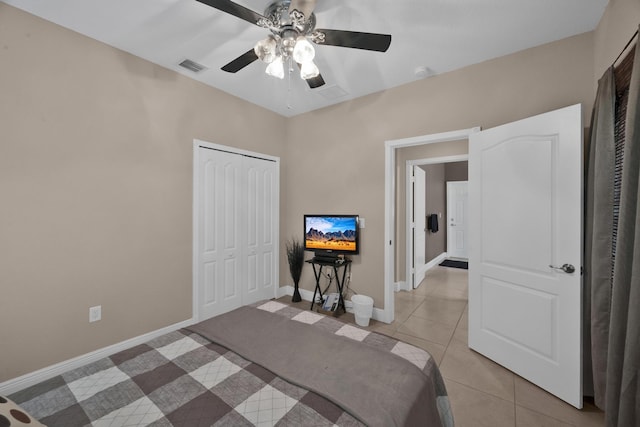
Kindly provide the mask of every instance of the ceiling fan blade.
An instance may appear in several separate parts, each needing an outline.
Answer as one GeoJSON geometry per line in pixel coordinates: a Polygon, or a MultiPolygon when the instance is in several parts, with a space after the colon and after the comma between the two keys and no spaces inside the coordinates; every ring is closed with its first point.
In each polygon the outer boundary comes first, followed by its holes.
{"type": "Polygon", "coordinates": [[[291,0],[289,8],[289,12],[290,14],[293,10],[297,10],[303,13],[307,19],[313,12],[315,8],[317,0],[291,0]]]}
{"type": "Polygon", "coordinates": [[[257,55],[255,53],[254,49],[251,49],[237,58],[227,64],[221,68],[224,71],[231,73],[235,73],[239,71],[245,67],[249,65],[258,59],[257,55]]]}
{"type": "Polygon", "coordinates": [[[313,89],[323,86],[325,82],[321,74],[317,76],[306,80],[306,81],[310,88],[313,89]]]}
{"type": "Polygon", "coordinates": [[[386,52],[390,45],[391,41],[391,35],[340,30],[318,29],[315,33],[319,32],[325,35],[324,42],[314,40],[316,43],[328,45],[376,51],[382,52],[386,52]]]}
{"type": "Polygon", "coordinates": [[[235,3],[229,0],[196,0],[199,2],[242,19],[255,25],[257,25],[257,22],[261,19],[265,17],[249,9],[235,3]]]}

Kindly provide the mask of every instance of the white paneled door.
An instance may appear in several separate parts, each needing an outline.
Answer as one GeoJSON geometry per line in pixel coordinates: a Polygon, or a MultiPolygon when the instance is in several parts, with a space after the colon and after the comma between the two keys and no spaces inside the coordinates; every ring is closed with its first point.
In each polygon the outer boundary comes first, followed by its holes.
{"type": "Polygon", "coordinates": [[[241,252],[241,230],[239,216],[241,208],[241,165],[236,155],[207,149],[200,149],[200,194],[199,213],[200,232],[197,237],[199,241],[199,256],[200,260],[198,268],[199,284],[200,318],[204,319],[238,307],[242,304],[240,287],[242,271],[240,264],[241,252]]]}
{"type": "Polygon", "coordinates": [[[423,280],[426,274],[426,184],[426,174],[425,170],[414,164],[413,169],[413,216],[412,220],[413,236],[413,252],[414,256],[413,263],[413,289],[417,288],[423,280]]]}
{"type": "Polygon", "coordinates": [[[581,283],[582,223],[582,129],[580,104],[470,135],[469,148],[469,233],[470,241],[469,298],[469,343],[470,347],[578,408],[582,407],[581,313],[582,303],[581,283]]]}
{"type": "Polygon", "coordinates": [[[274,297],[277,279],[278,163],[273,160],[253,157],[212,148],[198,144],[194,153],[197,166],[194,172],[196,187],[194,203],[194,306],[198,319],[201,320],[227,312],[243,305],[274,297]]]}
{"type": "Polygon", "coordinates": [[[466,259],[468,256],[468,217],[467,213],[468,207],[468,181],[450,181],[446,183],[447,189],[447,254],[449,257],[466,259]]]}
{"type": "Polygon", "coordinates": [[[247,179],[246,229],[247,237],[246,245],[247,253],[246,259],[247,263],[246,268],[247,273],[246,284],[243,288],[242,304],[250,304],[257,301],[274,297],[275,287],[275,265],[277,261],[276,244],[277,235],[274,223],[278,221],[275,203],[277,202],[276,183],[277,168],[275,162],[256,158],[243,157],[244,173],[247,179]]]}

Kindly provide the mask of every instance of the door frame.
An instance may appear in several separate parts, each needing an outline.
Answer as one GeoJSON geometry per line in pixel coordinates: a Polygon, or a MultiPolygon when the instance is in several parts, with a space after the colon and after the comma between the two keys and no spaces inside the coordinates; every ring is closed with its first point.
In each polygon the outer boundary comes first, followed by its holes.
{"type": "MultiPolygon", "coordinates": [[[[463,161],[468,161],[468,153],[461,155],[457,155],[409,160],[406,161],[406,191],[406,204],[405,215],[406,219],[405,224],[406,261],[405,265],[406,271],[406,278],[403,284],[399,285],[397,289],[409,291],[413,289],[412,268],[412,263],[414,255],[413,244],[413,235],[410,221],[411,215],[410,211],[413,207],[413,193],[410,170],[413,166],[417,166],[447,163],[463,161]]],[[[435,141],[433,142],[427,142],[420,145],[424,145],[444,141],[435,141]]],[[[431,266],[428,260],[426,265],[428,270],[431,266]]],[[[465,138],[459,138],[458,140],[465,138]]]]}
{"type": "Polygon", "coordinates": [[[394,312],[395,306],[394,302],[395,282],[395,229],[396,193],[395,189],[396,181],[395,173],[396,149],[406,147],[445,142],[450,142],[468,139],[471,134],[480,131],[480,127],[466,129],[394,140],[385,140],[385,195],[384,268],[384,308],[380,320],[390,324],[394,319],[394,312]]]}
{"type": "Polygon", "coordinates": [[[192,215],[192,317],[193,321],[198,321],[200,313],[199,312],[199,289],[198,242],[197,237],[200,234],[198,216],[200,200],[199,194],[200,194],[199,176],[200,172],[199,151],[200,147],[238,155],[246,156],[275,162],[276,168],[276,181],[274,191],[274,201],[275,213],[273,216],[273,227],[275,236],[274,243],[274,251],[276,255],[275,264],[274,294],[273,297],[277,297],[277,293],[279,284],[279,274],[280,254],[279,250],[280,236],[279,228],[280,208],[279,202],[280,196],[280,158],[278,157],[214,143],[208,142],[201,140],[193,139],[193,192],[192,215]]]}

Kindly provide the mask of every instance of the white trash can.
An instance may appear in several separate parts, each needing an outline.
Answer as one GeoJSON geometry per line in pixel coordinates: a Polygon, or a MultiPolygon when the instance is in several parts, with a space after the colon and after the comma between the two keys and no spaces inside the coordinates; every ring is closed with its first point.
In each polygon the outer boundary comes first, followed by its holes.
{"type": "Polygon", "coordinates": [[[354,295],[351,299],[352,304],[353,302],[353,307],[355,318],[357,325],[365,327],[369,325],[369,322],[372,315],[374,302],[372,298],[364,295],[354,295]]]}

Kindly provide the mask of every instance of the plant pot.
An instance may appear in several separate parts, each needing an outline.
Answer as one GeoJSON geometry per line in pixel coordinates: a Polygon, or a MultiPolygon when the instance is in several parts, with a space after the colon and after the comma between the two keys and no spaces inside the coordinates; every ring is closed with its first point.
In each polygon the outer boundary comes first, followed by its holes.
{"type": "Polygon", "coordinates": [[[292,302],[298,302],[303,301],[299,292],[298,284],[297,281],[294,285],[294,292],[292,298],[292,302]]]}

